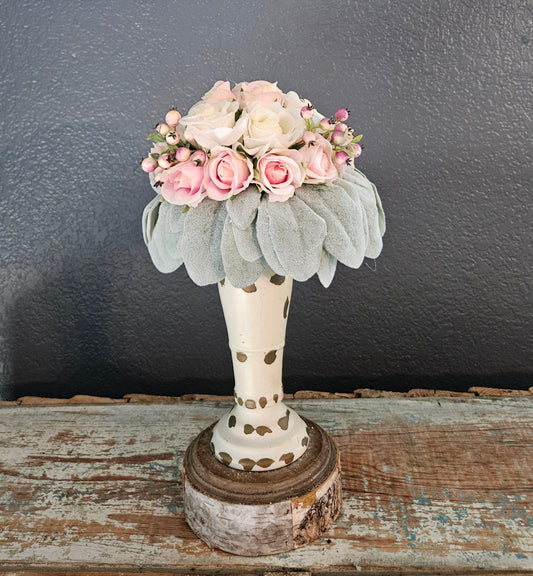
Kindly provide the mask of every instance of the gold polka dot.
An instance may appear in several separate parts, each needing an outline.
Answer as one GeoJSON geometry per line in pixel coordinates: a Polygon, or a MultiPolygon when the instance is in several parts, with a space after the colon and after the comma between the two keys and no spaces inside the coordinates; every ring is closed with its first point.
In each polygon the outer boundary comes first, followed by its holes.
{"type": "Polygon", "coordinates": [[[229,418],[228,423],[228,427],[231,427],[229,428],[235,427],[236,423],[236,417],[233,415],[232,414],[229,418]]]}
{"type": "Polygon", "coordinates": [[[272,431],[269,427],[265,426],[258,426],[255,431],[261,436],[263,436],[268,433],[272,433],[272,431]]]}
{"type": "Polygon", "coordinates": [[[285,276],[280,276],[282,275],[275,274],[270,278],[270,282],[278,286],[283,284],[285,280],[285,276]]]}
{"type": "Polygon", "coordinates": [[[225,279],[222,279],[220,282],[220,286],[224,286],[225,282],[225,279]]]}
{"type": "Polygon", "coordinates": [[[265,407],[267,404],[267,398],[265,397],[260,397],[259,400],[259,406],[260,404],[261,408],[265,408],[265,407]]]}
{"type": "Polygon", "coordinates": [[[253,433],[254,429],[255,430],[254,426],[253,426],[249,424],[245,424],[244,427],[244,433],[248,435],[253,433]]]}
{"type": "Polygon", "coordinates": [[[241,362],[245,362],[247,360],[247,356],[246,354],[241,352],[237,352],[236,355],[237,359],[241,362]]]}
{"type": "Polygon", "coordinates": [[[257,291],[257,288],[255,284],[253,284],[247,287],[243,288],[243,291],[247,293],[253,293],[257,291]]]}
{"type": "Polygon", "coordinates": [[[286,464],[290,464],[294,459],[294,453],[290,452],[292,453],[288,453],[284,454],[280,457],[280,461],[285,461],[286,464]]]}
{"type": "Polygon", "coordinates": [[[287,410],[286,415],[278,420],[278,423],[279,427],[283,430],[288,430],[290,412],[291,411],[287,410]]]}
{"type": "Polygon", "coordinates": [[[286,319],[288,315],[289,302],[289,298],[287,297],[286,301],[285,301],[283,313],[283,318],[286,319]]]}
{"type": "Polygon", "coordinates": [[[256,464],[254,460],[248,458],[244,458],[239,460],[239,465],[240,463],[243,468],[243,469],[250,472],[255,465],[256,464]]]}
{"type": "Polygon", "coordinates": [[[276,359],[277,350],[272,350],[266,354],[264,358],[264,362],[268,365],[272,364],[276,359]]]}
{"type": "Polygon", "coordinates": [[[238,404],[242,406],[243,404],[243,399],[237,396],[237,400],[238,404]]]}
{"type": "Polygon", "coordinates": [[[279,395],[278,394],[274,394],[273,399],[275,403],[277,403],[279,398],[279,395]]]}
{"type": "Polygon", "coordinates": [[[259,460],[258,460],[256,464],[261,467],[263,468],[267,468],[271,466],[274,462],[274,460],[267,458],[263,458],[259,460]]]}
{"type": "Polygon", "coordinates": [[[232,458],[229,454],[224,452],[220,452],[219,454],[219,458],[221,459],[224,464],[228,465],[232,462],[232,458]]]}
{"type": "Polygon", "coordinates": [[[255,401],[251,399],[247,399],[244,404],[246,408],[251,409],[255,409],[256,407],[256,403],[255,401]]]}

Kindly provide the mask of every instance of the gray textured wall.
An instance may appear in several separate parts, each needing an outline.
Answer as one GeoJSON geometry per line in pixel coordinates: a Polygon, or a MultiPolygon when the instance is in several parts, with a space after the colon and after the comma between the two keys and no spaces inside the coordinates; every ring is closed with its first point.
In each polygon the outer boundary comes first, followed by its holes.
{"type": "Polygon", "coordinates": [[[185,112],[217,79],[278,81],[283,90],[295,89],[328,115],[341,105],[352,110],[352,124],[365,135],[366,150],[357,165],[379,188],[389,222],[382,257],[356,271],[340,267],[331,288],[325,291],[315,279],[294,287],[284,371],[286,388],[350,389],[369,385],[401,389],[411,386],[459,388],[474,384],[529,387],[533,371],[531,294],[532,244],[527,125],[531,12],[524,1],[435,0],[281,1],[42,1],[2,2],[2,150],[0,214],[0,397],[11,398],[30,393],[45,395],[149,393],[231,392],[231,365],[216,287],[198,288],[181,269],[168,277],[155,271],[142,241],[140,215],[153,193],[136,162],[147,152],[146,134],[172,104],[185,112]]]}

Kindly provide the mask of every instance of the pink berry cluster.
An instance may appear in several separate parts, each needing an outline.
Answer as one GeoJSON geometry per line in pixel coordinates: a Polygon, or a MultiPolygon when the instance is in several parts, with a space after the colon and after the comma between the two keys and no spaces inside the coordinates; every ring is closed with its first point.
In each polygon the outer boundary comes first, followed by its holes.
{"type": "MultiPolygon", "coordinates": [[[[165,170],[169,168],[178,162],[184,162],[190,159],[192,153],[189,147],[182,142],[180,147],[180,136],[177,132],[177,127],[181,119],[181,115],[174,107],[165,115],[165,122],[156,125],[153,133],[147,137],[159,145],[155,148],[159,151],[151,151],[150,155],[142,161],[141,166],[144,171],[149,173],[153,172],[158,168],[165,170]]],[[[205,152],[202,159],[205,161],[205,152]]]]}
{"type": "Polygon", "coordinates": [[[330,120],[319,114],[307,100],[303,100],[293,91],[284,93],[273,83],[265,81],[242,82],[232,87],[229,82],[218,81],[183,117],[174,107],[167,113],[164,122],[158,124],[148,137],[153,143],[149,155],[141,161],[142,170],[149,173],[152,185],[158,189],[165,200],[173,204],[195,207],[205,198],[221,201],[232,199],[252,184],[268,195],[268,201],[279,202],[287,201],[302,184],[320,184],[332,182],[342,175],[348,165],[361,154],[360,136],[345,124],[350,112],[341,107],[330,120]]]}
{"type": "Polygon", "coordinates": [[[349,118],[349,111],[344,108],[338,109],[332,119],[323,117],[314,127],[312,123],[315,112],[313,106],[307,105],[302,107],[300,112],[302,117],[307,123],[308,130],[303,134],[303,141],[305,145],[314,145],[317,133],[326,138],[331,144],[333,149],[334,155],[333,159],[336,166],[340,167],[350,164],[352,159],[359,157],[362,152],[362,148],[359,143],[362,137],[362,134],[356,135],[353,129],[344,123],[349,118]]]}

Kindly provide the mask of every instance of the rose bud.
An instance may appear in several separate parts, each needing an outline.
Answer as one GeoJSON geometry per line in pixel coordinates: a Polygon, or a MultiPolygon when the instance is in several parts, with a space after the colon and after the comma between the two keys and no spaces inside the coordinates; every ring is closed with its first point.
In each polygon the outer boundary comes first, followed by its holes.
{"type": "Polygon", "coordinates": [[[332,123],[329,118],[324,118],[320,121],[319,125],[321,129],[326,130],[330,130],[332,127],[332,123]]]}
{"type": "Polygon", "coordinates": [[[170,130],[170,128],[167,124],[163,123],[161,123],[156,126],[156,131],[164,137],[167,135],[170,130]]]}
{"type": "Polygon", "coordinates": [[[176,150],[175,156],[177,161],[179,162],[183,162],[188,161],[191,155],[191,151],[187,148],[185,147],[181,147],[176,150]]]}
{"type": "Polygon", "coordinates": [[[190,159],[194,162],[199,166],[203,166],[207,160],[207,156],[204,150],[198,150],[191,154],[190,159]]]}
{"type": "Polygon", "coordinates": [[[343,122],[347,119],[349,115],[349,111],[347,109],[341,108],[342,109],[338,109],[335,113],[335,119],[338,121],[343,122]]]}
{"type": "Polygon", "coordinates": [[[175,109],[173,108],[166,114],[165,121],[168,125],[173,126],[174,126],[178,125],[181,118],[181,114],[175,109]]]}
{"type": "Polygon", "coordinates": [[[346,152],[342,151],[337,151],[335,154],[334,160],[335,164],[340,166],[346,164],[350,157],[346,152]]]}
{"type": "Polygon", "coordinates": [[[302,141],[307,145],[310,145],[316,141],[316,134],[310,131],[305,131],[302,137],[302,141]]]}
{"type": "Polygon", "coordinates": [[[148,157],[143,159],[141,166],[142,170],[149,173],[154,171],[157,168],[158,164],[157,160],[151,157],[148,157]]]}
{"type": "Polygon", "coordinates": [[[163,168],[164,169],[168,169],[171,165],[169,154],[164,154],[159,157],[158,162],[159,167],[163,168]]]}
{"type": "Polygon", "coordinates": [[[309,105],[301,108],[300,113],[301,117],[306,120],[310,120],[313,116],[313,106],[309,105]]]}
{"type": "Polygon", "coordinates": [[[165,136],[166,142],[170,145],[174,145],[178,144],[180,140],[180,136],[174,132],[170,132],[165,136]]]}

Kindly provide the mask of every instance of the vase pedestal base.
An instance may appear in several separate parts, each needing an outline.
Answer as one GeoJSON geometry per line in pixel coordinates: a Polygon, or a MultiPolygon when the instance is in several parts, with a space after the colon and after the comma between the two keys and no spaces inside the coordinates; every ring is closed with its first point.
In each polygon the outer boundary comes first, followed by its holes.
{"type": "Polygon", "coordinates": [[[233,469],[221,463],[213,456],[210,445],[213,425],[200,433],[187,449],[183,465],[184,500],[185,518],[194,533],[210,546],[238,555],[257,556],[284,552],[306,545],[317,538],[332,525],[341,511],[342,495],[339,452],[333,440],[323,429],[313,422],[306,420],[309,430],[309,445],[304,455],[294,462],[282,468],[261,472],[250,472],[233,469]]]}

